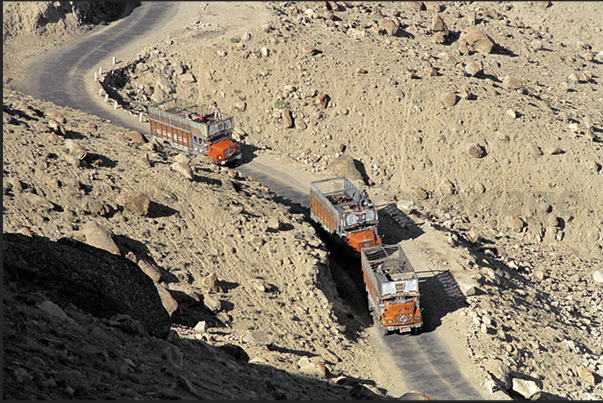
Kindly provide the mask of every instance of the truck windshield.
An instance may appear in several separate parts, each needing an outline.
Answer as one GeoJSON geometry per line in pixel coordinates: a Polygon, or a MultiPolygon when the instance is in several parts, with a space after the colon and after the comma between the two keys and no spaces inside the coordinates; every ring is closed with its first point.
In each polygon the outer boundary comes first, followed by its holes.
{"type": "Polygon", "coordinates": [[[211,144],[217,143],[224,140],[228,139],[228,135],[224,133],[220,134],[210,137],[208,142],[211,144]]]}

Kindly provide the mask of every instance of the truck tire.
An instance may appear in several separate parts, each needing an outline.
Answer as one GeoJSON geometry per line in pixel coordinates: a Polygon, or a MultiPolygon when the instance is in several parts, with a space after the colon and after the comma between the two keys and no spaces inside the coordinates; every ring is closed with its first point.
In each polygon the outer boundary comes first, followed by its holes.
{"type": "Polygon", "coordinates": [[[380,325],[381,327],[381,332],[383,336],[385,336],[389,335],[390,332],[387,327],[386,327],[382,325],[380,325]]]}
{"type": "Polygon", "coordinates": [[[417,327],[415,328],[411,328],[411,335],[419,335],[421,332],[422,331],[422,327],[417,327]]]}

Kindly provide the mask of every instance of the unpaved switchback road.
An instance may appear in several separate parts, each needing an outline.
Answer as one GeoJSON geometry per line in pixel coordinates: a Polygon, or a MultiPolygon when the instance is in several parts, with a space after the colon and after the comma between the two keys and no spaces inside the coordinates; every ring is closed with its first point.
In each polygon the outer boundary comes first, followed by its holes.
{"type": "MultiPolygon", "coordinates": [[[[166,2],[144,2],[122,20],[98,28],[83,39],[40,57],[40,61],[29,70],[28,77],[16,88],[22,92],[43,100],[85,111],[127,128],[144,133],[148,133],[148,123],[140,123],[137,116],[130,115],[122,110],[115,110],[98,95],[93,93],[93,76],[99,65],[110,66],[112,56],[125,61],[150,42],[179,29],[199,18],[206,18],[240,30],[236,13],[219,14],[231,7],[246,7],[243,19],[249,23],[259,23],[250,12],[254,10],[264,18],[267,11],[261,7],[236,3],[209,3],[208,16],[199,16],[200,5],[208,3],[166,2]]],[[[383,350],[383,365],[391,369],[388,373],[391,383],[396,385],[394,393],[402,394],[410,390],[418,390],[436,399],[480,400],[485,398],[477,391],[480,386],[475,380],[468,380],[467,366],[458,364],[459,351],[452,352],[447,342],[448,336],[439,324],[451,302],[438,276],[441,272],[434,269],[411,239],[402,244],[407,254],[423,281],[424,303],[426,321],[425,332],[417,336],[398,335],[380,336],[371,328],[370,332],[376,342],[383,350]]],[[[288,164],[268,152],[263,152],[253,158],[245,158],[238,170],[247,175],[254,177],[269,188],[294,210],[303,211],[309,207],[309,183],[325,176],[313,174],[288,164]]],[[[352,300],[366,299],[363,288],[352,300]]],[[[364,310],[364,306],[352,308],[356,311],[364,310]]],[[[360,271],[359,267],[350,269],[360,271]]]]}

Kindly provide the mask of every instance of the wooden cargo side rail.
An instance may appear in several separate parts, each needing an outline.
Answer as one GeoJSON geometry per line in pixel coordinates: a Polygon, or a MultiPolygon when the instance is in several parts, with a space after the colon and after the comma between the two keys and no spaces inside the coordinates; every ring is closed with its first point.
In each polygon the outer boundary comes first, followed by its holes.
{"type": "Polygon", "coordinates": [[[208,132],[206,125],[189,120],[182,117],[153,107],[149,107],[148,112],[151,132],[151,136],[153,136],[164,141],[168,141],[173,147],[195,154],[204,154],[207,142],[208,132]]]}
{"type": "Polygon", "coordinates": [[[311,184],[311,189],[310,193],[311,199],[311,217],[320,223],[327,230],[332,233],[335,233],[341,219],[337,214],[333,214],[333,207],[323,195],[317,191],[315,187],[311,184]]]}

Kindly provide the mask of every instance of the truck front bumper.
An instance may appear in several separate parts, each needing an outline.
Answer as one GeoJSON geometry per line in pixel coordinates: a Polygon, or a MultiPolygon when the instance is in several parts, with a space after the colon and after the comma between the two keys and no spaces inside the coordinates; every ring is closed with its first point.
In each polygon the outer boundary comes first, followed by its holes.
{"type": "Polygon", "coordinates": [[[217,165],[225,165],[231,162],[233,162],[241,159],[242,157],[242,153],[240,153],[228,159],[219,161],[216,162],[217,165]]]}

